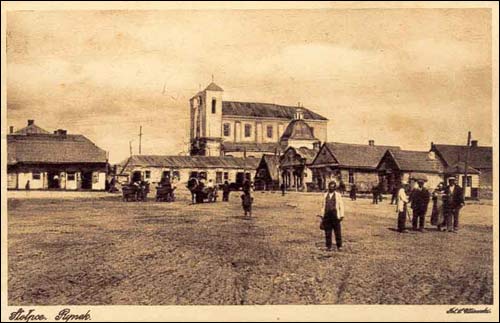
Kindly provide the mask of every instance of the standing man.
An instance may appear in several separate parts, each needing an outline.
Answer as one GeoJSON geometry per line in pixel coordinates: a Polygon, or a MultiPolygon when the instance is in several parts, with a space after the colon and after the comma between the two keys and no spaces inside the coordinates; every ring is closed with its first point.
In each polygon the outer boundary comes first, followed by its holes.
{"type": "Polygon", "coordinates": [[[396,203],[397,207],[396,210],[398,214],[397,228],[398,232],[403,233],[407,233],[406,226],[407,209],[407,205],[409,201],[405,188],[405,183],[402,183],[402,185],[400,185],[396,195],[396,203]]]}
{"type": "Polygon", "coordinates": [[[417,224],[419,232],[424,232],[425,220],[425,216],[430,200],[430,194],[428,190],[424,186],[424,180],[418,178],[417,182],[417,186],[412,193],[411,201],[411,205],[413,212],[412,224],[412,228],[415,232],[417,229],[417,224]]]}
{"type": "Polygon", "coordinates": [[[350,197],[352,201],[355,201],[357,197],[357,188],[356,184],[352,184],[350,192],[350,197]]]}
{"type": "Polygon", "coordinates": [[[373,199],[372,200],[372,204],[378,204],[379,199],[378,194],[379,196],[378,185],[374,185],[372,188],[372,195],[373,199]]]}
{"type": "Polygon", "coordinates": [[[286,190],[286,186],[283,182],[280,186],[282,192],[282,196],[285,196],[286,190]]]}
{"type": "Polygon", "coordinates": [[[229,198],[230,190],[230,186],[228,182],[229,181],[225,181],[223,187],[223,201],[228,202],[229,198]]]}
{"type": "Polygon", "coordinates": [[[322,225],[325,232],[325,237],[326,247],[329,252],[332,248],[332,230],[335,235],[337,250],[340,251],[342,250],[341,221],[344,219],[344,207],[342,197],[340,193],[336,191],[336,183],[333,181],[328,184],[328,192],[325,194],[323,206],[323,212],[322,225]]]}
{"type": "Polygon", "coordinates": [[[459,221],[459,213],[461,209],[465,204],[464,202],[463,191],[461,187],[456,184],[456,179],[453,177],[449,179],[449,184],[446,190],[447,201],[446,210],[446,220],[447,231],[457,233],[458,229],[459,221]]]}

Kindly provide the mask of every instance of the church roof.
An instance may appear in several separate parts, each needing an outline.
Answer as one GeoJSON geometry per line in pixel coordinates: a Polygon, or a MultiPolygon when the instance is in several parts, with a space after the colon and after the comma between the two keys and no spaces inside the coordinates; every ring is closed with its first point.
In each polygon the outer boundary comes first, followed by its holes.
{"type": "Polygon", "coordinates": [[[213,82],[211,83],[207,86],[205,90],[212,91],[223,91],[223,89],[219,86],[213,82]]]}
{"type": "Polygon", "coordinates": [[[38,126],[34,123],[34,120],[29,120],[27,126],[14,132],[16,134],[50,134],[50,132],[46,131],[46,130],[38,126]]]}
{"type": "Polygon", "coordinates": [[[305,121],[301,119],[297,119],[290,122],[282,135],[281,140],[318,140],[314,136],[313,131],[305,121]]]}
{"type": "MultiPolygon", "coordinates": [[[[277,118],[290,120],[294,118],[296,111],[299,107],[291,106],[287,106],[267,103],[247,102],[227,101],[223,101],[222,108],[222,114],[225,115],[249,117],[277,118]]],[[[300,107],[303,113],[304,119],[308,120],[328,120],[328,119],[304,107],[300,107]]]]}

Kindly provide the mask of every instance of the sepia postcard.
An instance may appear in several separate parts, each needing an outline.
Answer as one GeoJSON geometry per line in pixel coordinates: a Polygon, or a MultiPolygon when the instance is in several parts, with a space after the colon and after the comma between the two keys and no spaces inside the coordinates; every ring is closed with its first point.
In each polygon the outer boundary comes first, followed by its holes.
{"type": "Polygon", "coordinates": [[[498,2],[373,2],[137,2],[42,2],[4,1],[1,5],[2,56],[1,91],[1,322],[168,321],[495,321],[499,320],[498,295],[498,29],[498,2]]]}

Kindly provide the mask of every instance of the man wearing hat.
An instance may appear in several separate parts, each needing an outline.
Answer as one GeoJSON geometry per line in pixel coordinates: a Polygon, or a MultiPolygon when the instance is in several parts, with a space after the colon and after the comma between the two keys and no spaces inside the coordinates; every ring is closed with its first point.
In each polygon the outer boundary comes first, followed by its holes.
{"type": "Polygon", "coordinates": [[[449,180],[449,184],[446,190],[446,196],[447,196],[445,208],[446,208],[446,217],[445,219],[447,227],[447,231],[456,233],[458,231],[459,219],[459,214],[460,210],[464,205],[464,200],[463,191],[461,187],[456,184],[456,178],[452,176],[449,180]]]}
{"type": "Polygon", "coordinates": [[[412,225],[412,229],[416,231],[418,224],[418,229],[421,233],[424,231],[425,221],[425,216],[430,200],[430,194],[428,190],[424,187],[425,179],[417,179],[417,186],[414,190],[411,195],[411,207],[413,211],[412,225]]]}

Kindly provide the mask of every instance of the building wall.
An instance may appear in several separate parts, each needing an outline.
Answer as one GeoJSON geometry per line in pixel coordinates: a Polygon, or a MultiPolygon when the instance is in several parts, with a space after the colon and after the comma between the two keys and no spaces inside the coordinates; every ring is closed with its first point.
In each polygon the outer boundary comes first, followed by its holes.
{"type": "MultiPolygon", "coordinates": [[[[43,171],[40,172],[40,179],[35,179],[33,171],[12,171],[8,173],[9,181],[8,189],[14,189],[25,190],[27,181],[30,180],[30,190],[48,189],[49,180],[48,179],[48,173],[43,171]]],[[[68,172],[62,171],[58,173],[60,180],[60,190],[76,190],[81,189],[81,172],[70,172],[74,174],[74,179],[69,179],[68,172]]],[[[105,190],[106,176],[106,172],[100,171],[93,172],[92,190],[105,190]]]]}
{"type": "MultiPolygon", "coordinates": [[[[225,142],[245,142],[268,143],[277,143],[291,120],[287,120],[270,118],[255,118],[232,116],[222,116],[222,128],[221,136],[225,142]],[[245,125],[250,125],[252,130],[250,137],[245,137],[245,125]],[[229,135],[225,137],[223,130],[224,128],[224,124],[228,124],[230,128],[229,135]],[[273,128],[272,138],[267,136],[267,127],[269,126],[273,128]]],[[[327,138],[327,121],[315,120],[306,120],[309,126],[313,128],[315,137],[319,139],[320,141],[325,142],[327,138]]]]}

